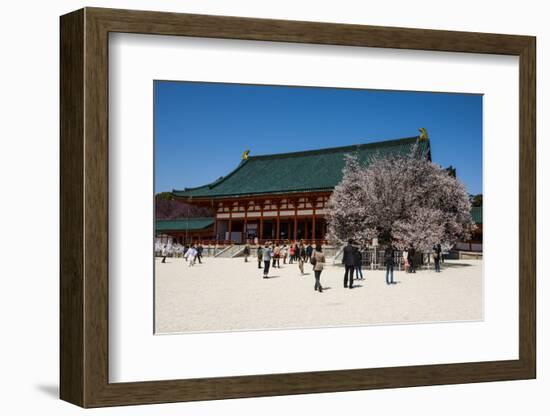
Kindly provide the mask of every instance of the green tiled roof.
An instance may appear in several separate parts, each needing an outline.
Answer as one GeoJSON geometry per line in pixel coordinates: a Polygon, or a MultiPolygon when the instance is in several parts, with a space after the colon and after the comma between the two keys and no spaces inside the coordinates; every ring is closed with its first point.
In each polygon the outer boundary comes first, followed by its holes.
{"type": "Polygon", "coordinates": [[[404,154],[410,151],[412,146],[419,141],[418,153],[431,159],[429,139],[418,141],[418,137],[411,137],[402,139],[376,142],[340,147],[290,153],[250,156],[246,160],[242,160],[236,169],[227,175],[209,184],[198,187],[171,191],[175,197],[198,198],[219,198],[237,196],[331,190],[340,182],[344,165],[344,155],[349,154],[356,154],[362,163],[367,163],[374,155],[404,154]]]}
{"type": "Polygon", "coordinates": [[[209,217],[203,217],[199,218],[184,218],[168,220],[156,220],[155,228],[156,232],[169,231],[183,231],[200,230],[205,229],[209,227],[214,223],[214,219],[209,217]]]}
{"type": "Polygon", "coordinates": [[[472,207],[471,209],[471,213],[472,219],[474,222],[474,223],[479,224],[483,223],[482,208],[483,207],[472,207]]]}

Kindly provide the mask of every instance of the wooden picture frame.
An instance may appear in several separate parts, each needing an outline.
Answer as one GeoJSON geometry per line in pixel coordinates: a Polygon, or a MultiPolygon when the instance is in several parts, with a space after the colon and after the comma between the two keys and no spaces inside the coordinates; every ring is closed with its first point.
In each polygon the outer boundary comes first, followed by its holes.
{"type": "Polygon", "coordinates": [[[328,392],[536,378],[536,244],[535,61],[536,45],[534,37],[524,36],[306,22],[92,8],[84,8],[61,17],[61,92],[61,125],[60,306],[60,395],[62,399],[83,407],[93,407],[328,392]],[[296,373],[121,383],[109,383],[108,370],[108,123],[108,34],[116,32],[354,46],[509,55],[519,56],[520,74],[519,108],[520,132],[519,150],[520,172],[519,199],[519,359],[515,360],[296,373]]]}

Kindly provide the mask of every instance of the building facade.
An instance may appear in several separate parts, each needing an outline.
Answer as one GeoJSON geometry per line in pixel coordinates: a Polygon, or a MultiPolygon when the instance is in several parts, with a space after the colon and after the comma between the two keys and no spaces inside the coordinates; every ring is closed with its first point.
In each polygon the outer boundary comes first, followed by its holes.
{"type": "Polygon", "coordinates": [[[477,253],[481,253],[483,250],[483,210],[481,206],[476,207],[471,207],[471,213],[472,219],[476,226],[474,230],[472,231],[470,240],[456,243],[455,249],[462,252],[477,253]]]}
{"type": "Polygon", "coordinates": [[[170,243],[174,241],[181,243],[192,241],[196,241],[209,240],[213,238],[213,229],[214,219],[212,218],[199,217],[195,218],[189,217],[176,219],[157,219],[155,223],[155,231],[156,241],[160,243],[170,243]]]}
{"type": "Polygon", "coordinates": [[[346,155],[355,154],[361,163],[368,164],[373,157],[409,153],[415,145],[419,157],[431,158],[430,143],[428,138],[420,137],[410,137],[401,139],[299,152],[253,156],[245,152],[240,163],[233,171],[211,183],[198,187],[172,191],[172,197],[190,204],[209,207],[214,214],[212,228],[207,230],[212,240],[219,242],[270,241],[305,240],[324,243],[327,230],[327,203],[334,188],[341,181],[346,155]]]}

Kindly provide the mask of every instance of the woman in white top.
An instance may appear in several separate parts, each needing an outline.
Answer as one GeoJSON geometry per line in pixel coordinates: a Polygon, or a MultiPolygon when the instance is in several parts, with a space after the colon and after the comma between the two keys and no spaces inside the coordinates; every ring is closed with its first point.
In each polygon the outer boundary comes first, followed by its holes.
{"type": "Polygon", "coordinates": [[[192,247],[189,248],[186,254],[187,259],[189,264],[189,266],[194,266],[196,254],[197,252],[193,245],[192,247]]]}

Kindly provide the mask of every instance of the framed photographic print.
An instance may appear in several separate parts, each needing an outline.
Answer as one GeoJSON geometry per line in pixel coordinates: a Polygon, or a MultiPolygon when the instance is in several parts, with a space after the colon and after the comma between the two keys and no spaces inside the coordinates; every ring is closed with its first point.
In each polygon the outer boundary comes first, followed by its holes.
{"type": "Polygon", "coordinates": [[[60,398],[83,407],[92,407],[526,379],[536,377],[535,172],[535,37],[91,8],[85,8],[61,17],[61,383],[60,398]]]}

